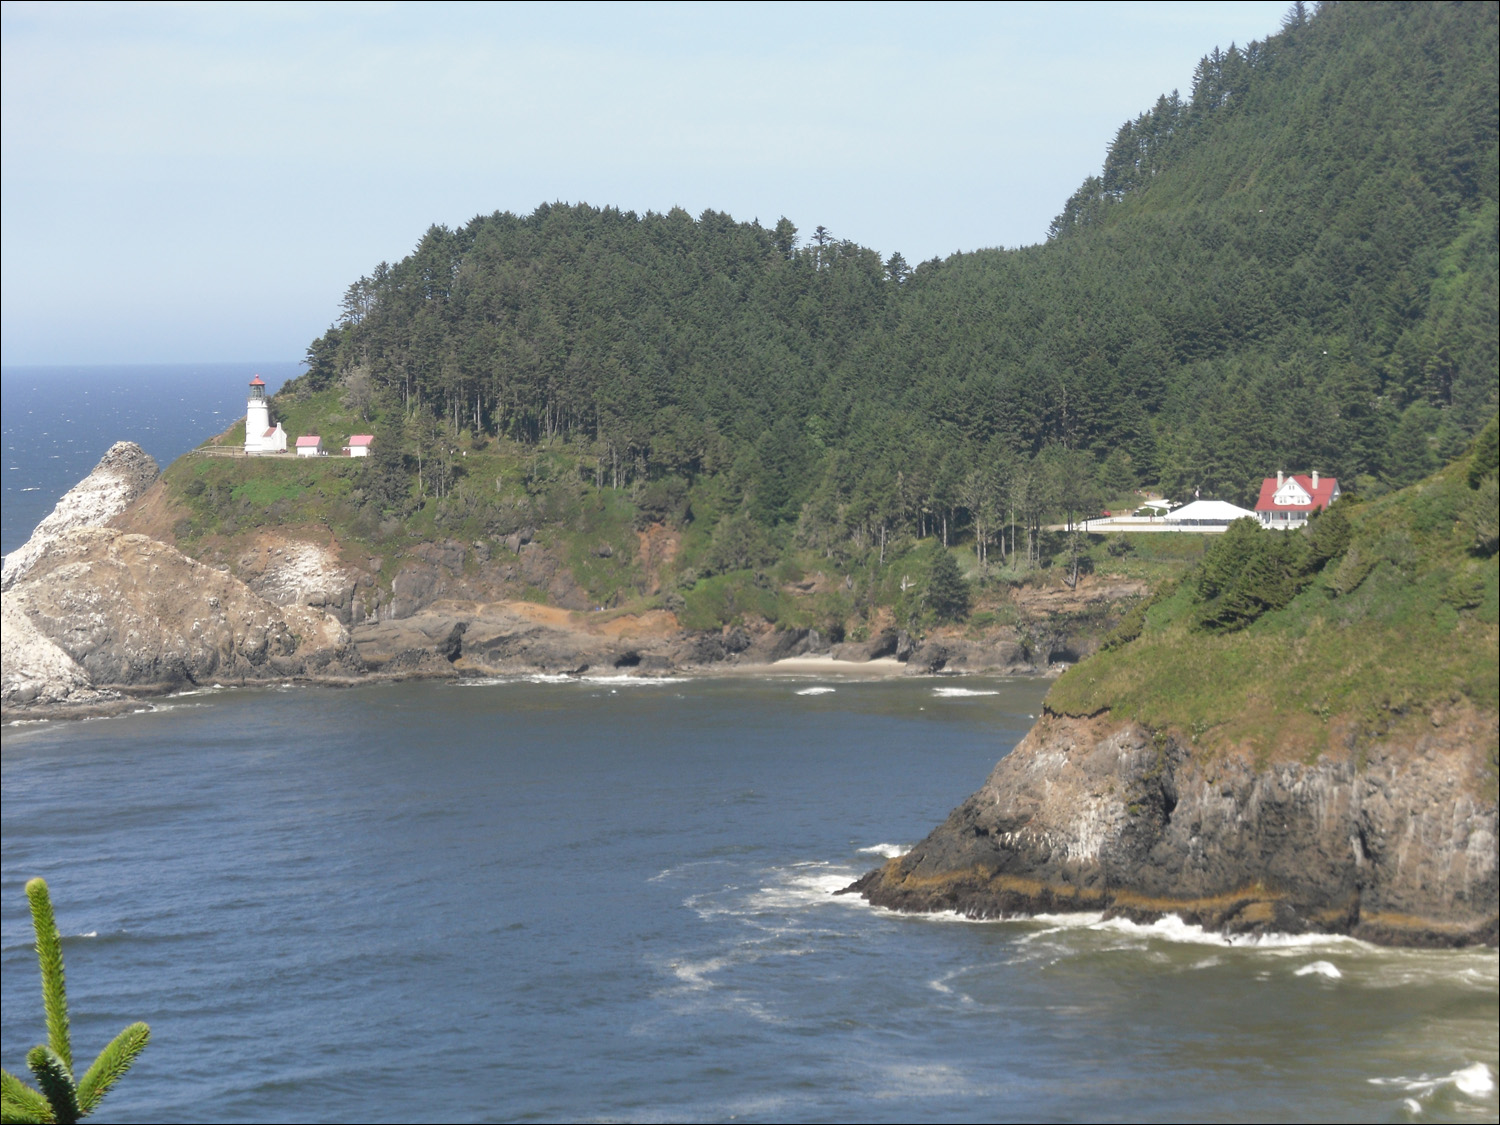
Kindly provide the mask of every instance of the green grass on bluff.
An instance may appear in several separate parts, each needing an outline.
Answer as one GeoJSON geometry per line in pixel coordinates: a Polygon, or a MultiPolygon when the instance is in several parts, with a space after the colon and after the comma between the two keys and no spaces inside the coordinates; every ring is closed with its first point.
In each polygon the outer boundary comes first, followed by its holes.
{"type": "Polygon", "coordinates": [[[1164,594],[1132,623],[1128,620],[1104,651],[1072,668],[1050,691],[1046,704],[1054,712],[1077,715],[1109,712],[1155,729],[1174,729],[1208,750],[1237,747],[1264,757],[1291,752],[1305,759],[1424,718],[1435,710],[1466,703],[1491,714],[1500,708],[1496,653],[1500,650],[1500,573],[1495,552],[1494,421],[1469,456],[1415,485],[1367,504],[1335,505],[1348,519],[1347,539],[1331,558],[1300,554],[1306,543],[1276,544],[1276,535],[1311,541],[1320,520],[1304,532],[1252,531],[1242,543],[1269,545],[1269,553],[1255,555],[1258,589],[1228,588],[1211,573],[1215,552],[1231,550],[1229,534],[1210,545],[1205,565],[1164,594]],[[1277,550],[1291,561],[1274,567],[1277,550]]]}

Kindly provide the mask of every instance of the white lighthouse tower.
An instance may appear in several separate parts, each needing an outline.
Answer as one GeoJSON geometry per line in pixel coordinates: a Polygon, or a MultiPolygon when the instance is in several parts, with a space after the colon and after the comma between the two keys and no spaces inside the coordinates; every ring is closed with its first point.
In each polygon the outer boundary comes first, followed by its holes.
{"type": "Polygon", "coordinates": [[[247,406],[245,437],[245,450],[246,454],[285,452],[287,445],[286,435],[279,421],[273,428],[270,422],[268,403],[265,396],[265,383],[257,373],[250,382],[247,406]]]}

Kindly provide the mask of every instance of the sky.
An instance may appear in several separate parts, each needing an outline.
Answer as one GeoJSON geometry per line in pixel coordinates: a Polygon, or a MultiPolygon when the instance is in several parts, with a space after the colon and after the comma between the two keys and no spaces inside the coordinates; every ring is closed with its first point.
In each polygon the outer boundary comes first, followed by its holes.
{"type": "Polygon", "coordinates": [[[1291,0],[1268,3],[748,4],[0,4],[0,361],[7,365],[293,360],[334,320],[345,288],[380,262],[400,260],[432,224],[459,226],[480,213],[529,213],[545,201],[583,202],[636,211],[715,210],[770,225],[785,214],[807,235],[816,228],[913,262],[958,251],[1038,243],[1072,191],[1098,168],[1117,129],[1175,87],[1187,95],[1196,62],[1212,49],[1274,34],[1291,0]]]}

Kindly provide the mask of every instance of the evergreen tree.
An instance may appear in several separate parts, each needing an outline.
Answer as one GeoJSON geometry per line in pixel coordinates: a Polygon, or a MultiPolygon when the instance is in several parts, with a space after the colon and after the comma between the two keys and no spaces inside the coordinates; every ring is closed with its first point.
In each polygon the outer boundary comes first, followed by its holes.
{"type": "Polygon", "coordinates": [[[926,601],[927,607],[938,621],[958,621],[968,616],[970,601],[969,589],[952,554],[935,540],[930,552],[930,565],[926,601]]]}

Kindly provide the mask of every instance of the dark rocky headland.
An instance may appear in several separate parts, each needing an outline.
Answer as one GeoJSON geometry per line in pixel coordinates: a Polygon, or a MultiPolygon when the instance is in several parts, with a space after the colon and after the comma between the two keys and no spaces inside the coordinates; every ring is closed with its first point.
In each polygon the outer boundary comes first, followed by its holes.
{"type": "Polygon", "coordinates": [[[1046,714],[981,787],[911,852],[862,877],[852,888],[875,904],[906,912],[952,911],[978,918],[1092,910],[1145,923],[1172,913],[1191,923],[1232,934],[1317,931],[1346,934],[1384,944],[1447,946],[1497,942],[1496,807],[1480,748],[1494,737],[1494,718],[1464,708],[1362,747],[1360,752],[1325,756],[1311,764],[1290,760],[1260,765],[1242,756],[1202,756],[1176,736],[1159,737],[1137,723],[1046,714]]]}

